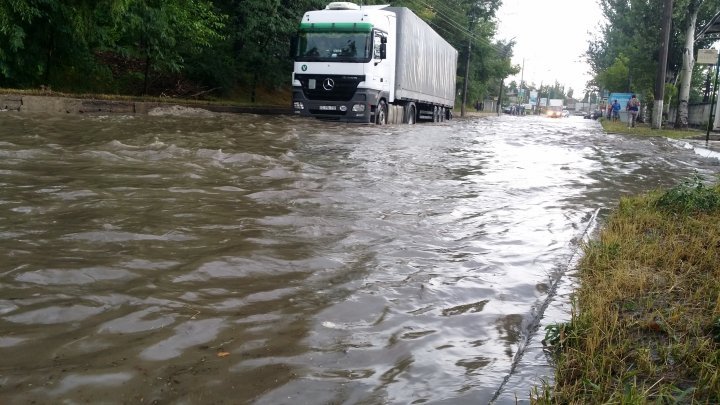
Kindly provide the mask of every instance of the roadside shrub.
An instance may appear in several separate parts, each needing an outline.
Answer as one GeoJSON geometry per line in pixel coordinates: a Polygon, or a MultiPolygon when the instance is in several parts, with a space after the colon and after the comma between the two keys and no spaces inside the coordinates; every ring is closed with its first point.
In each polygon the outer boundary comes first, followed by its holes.
{"type": "Polygon", "coordinates": [[[655,204],[657,208],[665,212],[675,214],[712,213],[720,210],[720,188],[706,186],[696,174],[692,179],[686,181],[668,190],[661,195],[655,204]]]}

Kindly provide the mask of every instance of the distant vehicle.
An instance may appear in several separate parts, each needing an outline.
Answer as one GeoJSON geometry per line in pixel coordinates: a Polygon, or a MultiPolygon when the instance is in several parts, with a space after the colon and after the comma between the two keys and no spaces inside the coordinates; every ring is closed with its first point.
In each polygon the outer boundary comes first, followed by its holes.
{"type": "Polygon", "coordinates": [[[594,110],[596,111],[589,112],[583,117],[586,119],[591,119],[595,120],[603,116],[603,112],[600,110],[594,110]]]}
{"type": "Polygon", "coordinates": [[[546,116],[552,118],[558,118],[562,117],[562,111],[561,111],[549,109],[546,112],[546,116]]]}
{"type": "Polygon", "coordinates": [[[570,115],[569,111],[567,109],[563,109],[562,112],[562,117],[569,117],[570,115]]]}
{"type": "Polygon", "coordinates": [[[549,99],[548,104],[546,115],[553,118],[558,118],[563,116],[563,106],[564,100],[560,99],[549,99]]]}

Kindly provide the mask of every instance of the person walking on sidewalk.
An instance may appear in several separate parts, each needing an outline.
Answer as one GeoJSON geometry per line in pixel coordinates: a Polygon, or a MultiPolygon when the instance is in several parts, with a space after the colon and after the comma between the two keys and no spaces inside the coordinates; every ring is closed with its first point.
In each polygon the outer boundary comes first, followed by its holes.
{"type": "Polygon", "coordinates": [[[621,107],[621,106],[616,99],[612,104],[612,121],[615,122],[619,121],[619,115],[621,107]]]}
{"type": "Polygon", "coordinates": [[[627,103],[626,108],[627,113],[628,111],[628,128],[635,127],[636,122],[640,107],[640,102],[637,98],[635,94],[633,94],[630,99],[627,103]]]}

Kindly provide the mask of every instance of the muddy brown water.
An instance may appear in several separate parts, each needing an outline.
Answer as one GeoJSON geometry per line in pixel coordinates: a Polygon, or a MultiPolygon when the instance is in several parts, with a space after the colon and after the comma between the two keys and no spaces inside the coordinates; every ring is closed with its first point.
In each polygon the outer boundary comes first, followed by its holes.
{"type": "Polygon", "coordinates": [[[527,402],[532,387],[553,376],[541,343],[544,325],[567,319],[573,284],[573,264],[579,256],[581,241],[591,236],[620,197],[672,185],[696,174],[710,180],[720,170],[718,154],[698,143],[603,134],[598,122],[580,118],[496,117],[411,126],[365,126],[328,123],[291,117],[219,114],[175,107],[146,115],[47,115],[0,112],[0,398],[2,403],[345,404],[466,404],[527,402]]]}

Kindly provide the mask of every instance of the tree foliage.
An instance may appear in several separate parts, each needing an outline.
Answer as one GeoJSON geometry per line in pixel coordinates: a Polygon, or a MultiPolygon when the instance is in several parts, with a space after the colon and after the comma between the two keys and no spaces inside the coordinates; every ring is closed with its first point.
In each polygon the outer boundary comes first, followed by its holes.
{"type": "MultiPolygon", "coordinates": [[[[15,0],[0,3],[0,87],[34,87],[51,84],[53,88],[74,91],[107,91],[113,89],[113,84],[126,78],[129,73],[140,73],[146,88],[150,72],[164,75],[181,72],[185,66],[185,58],[198,53],[221,38],[220,31],[224,25],[224,17],[215,11],[214,3],[204,0],[183,1],[179,0],[102,0],[98,1],[84,0],[68,1],[15,0]]],[[[123,88],[128,91],[132,86],[123,88]]]]}
{"type": "MultiPolygon", "coordinates": [[[[55,90],[74,92],[91,91],[123,94],[186,95],[211,93],[216,96],[234,97],[241,93],[250,93],[253,100],[257,88],[288,88],[292,63],[288,53],[290,40],[304,12],[324,8],[330,0],[72,0],[8,0],[0,2],[0,87],[33,88],[46,85],[55,90]]],[[[399,0],[395,1],[365,0],[363,4],[387,4],[408,7],[422,18],[459,51],[458,68],[458,89],[462,88],[467,58],[471,61],[468,73],[468,100],[498,94],[501,79],[519,71],[519,67],[510,64],[513,44],[493,40],[497,28],[496,14],[502,0],[399,0]]]]}
{"type": "Polygon", "coordinates": [[[616,57],[614,62],[606,69],[598,73],[596,80],[597,84],[604,89],[612,89],[612,91],[621,92],[630,92],[629,88],[630,84],[629,79],[630,75],[629,64],[629,58],[621,54],[616,57]]]}
{"type": "MultiPolygon", "coordinates": [[[[597,2],[602,10],[606,21],[601,27],[598,36],[589,42],[585,55],[594,75],[594,83],[598,90],[603,89],[611,91],[645,93],[652,94],[656,78],[661,45],[660,35],[662,22],[663,8],[663,1],[629,0],[601,0],[597,2]]],[[[674,0],[673,14],[667,65],[667,82],[676,85],[682,64],[682,57],[686,33],[685,28],[689,22],[688,8],[698,0],[674,0]]],[[[720,0],[704,0],[700,6],[697,22],[698,30],[710,21],[720,7],[720,0]]],[[[690,99],[698,100],[702,91],[702,78],[693,77],[693,88],[690,99]]],[[[695,43],[695,50],[709,47],[713,41],[707,38],[698,38],[695,43]]]]}

